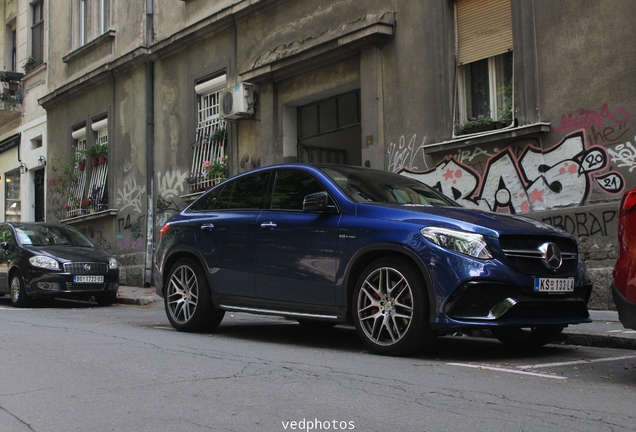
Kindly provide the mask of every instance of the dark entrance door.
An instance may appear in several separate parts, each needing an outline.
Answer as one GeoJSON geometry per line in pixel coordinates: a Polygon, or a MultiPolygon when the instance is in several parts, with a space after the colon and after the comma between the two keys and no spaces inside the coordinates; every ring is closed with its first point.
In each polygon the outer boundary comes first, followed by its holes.
{"type": "Polygon", "coordinates": [[[45,197],[44,174],[44,169],[36,170],[34,177],[35,199],[35,221],[45,221],[45,197]]]}

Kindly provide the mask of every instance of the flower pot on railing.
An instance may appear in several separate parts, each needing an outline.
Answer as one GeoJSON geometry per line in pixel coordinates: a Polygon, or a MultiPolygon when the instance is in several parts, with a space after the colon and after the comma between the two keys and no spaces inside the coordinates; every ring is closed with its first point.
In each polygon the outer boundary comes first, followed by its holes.
{"type": "Polygon", "coordinates": [[[98,158],[94,158],[92,159],[91,160],[91,164],[93,167],[97,167],[98,165],[98,158]]]}
{"type": "Polygon", "coordinates": [[[103,165],[105,164],[107,159],[106,158],[106,157],[101,155],[99,156],[98,157],[98,163],[99,165],[103,165]]]}
{"type": "Polygon", "coordinates": [[[85,166],[86,162],[84,161],[79,161],[77,167],[78,165],[78,169],[79,171],[83,171],[85,170],[85,166]]]}

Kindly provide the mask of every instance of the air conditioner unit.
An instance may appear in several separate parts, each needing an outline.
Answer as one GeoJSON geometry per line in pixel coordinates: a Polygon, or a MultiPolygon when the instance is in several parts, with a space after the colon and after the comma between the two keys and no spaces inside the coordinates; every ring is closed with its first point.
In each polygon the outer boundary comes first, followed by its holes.
{"type": "Polygon", "coordinates": [[[220,95],[220,117],[226,119],[237,119],[247,117],[253,115],[256,98],[255,86],[250,83],[241,83],[241,84],[232,88],[222,91],[220,95]]]}

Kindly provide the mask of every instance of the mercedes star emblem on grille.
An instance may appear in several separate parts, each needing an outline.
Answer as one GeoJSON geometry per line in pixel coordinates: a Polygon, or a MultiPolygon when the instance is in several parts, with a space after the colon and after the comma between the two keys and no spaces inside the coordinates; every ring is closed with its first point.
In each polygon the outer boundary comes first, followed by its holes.
{"type": "Polygon", "coordinates": [[[542,254],[542,262],[545,267],[551,270],[556,270],[560,268],[562,264],[562,257],[561,252],[558,246],[551,242],[547,242],[538,247],[542,254]]]}
{"type": "Polygon", "coordinates": [[[91,267],[90,264],[85,264],[84,266],[84,270],[86,271],[90,271],[91,267]]]}

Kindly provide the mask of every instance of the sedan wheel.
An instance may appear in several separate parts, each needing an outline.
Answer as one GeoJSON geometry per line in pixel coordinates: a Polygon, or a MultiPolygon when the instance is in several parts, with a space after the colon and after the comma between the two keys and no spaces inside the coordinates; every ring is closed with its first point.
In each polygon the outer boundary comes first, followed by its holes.
{"type": "Polygon", "coordinates": [[[426,287],[419,272],[402,262],[394,259],[380,259],[371,264],[362,274],[354,291],[354,318],[356,329],[364,344],[375,353],[387,355],[405,355],[424,347],[432,337],[428,321],[429,314],[426,287]]]}
{"type": "Polygon", "coordinates": [[[14,307],[25,307],[29,305],[30,300],[26,293],[22,279],[19,273],[12,274],[10,290],[11,294],[11,302],[14,307]]]}
{"type": "Polygon", "coordinates": [[[549,343],[555,339],[563,330],[564,326],[548,326],[542,327],[519,328],[515,327],[509,328],[504,327],[491,329],[491,331],[496,338],[503,343],[509,346],[522,349],[527,348],[531,349],[540,347],[549,343]]]}
{"type": "Polygon", "coordinates": [[[223,319],[225,312],[214,307],[211,301],[211,293],[204,275],[198,263],[190,258],[185,258],[177,262],[172,268],[166,280],[167,284],[164,302],[167,316],[173,327],[180,331],[192,332],[215,329],[223,319]]]}

